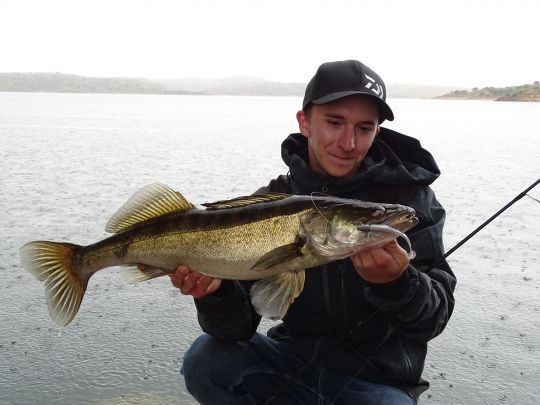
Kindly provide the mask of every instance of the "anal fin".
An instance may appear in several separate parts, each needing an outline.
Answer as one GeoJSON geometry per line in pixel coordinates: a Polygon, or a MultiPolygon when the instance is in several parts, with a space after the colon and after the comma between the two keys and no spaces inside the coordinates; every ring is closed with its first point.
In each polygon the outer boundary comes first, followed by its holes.
{"type": "Polygon", "coordinates": [[[299,271],[290,271],[268,278],[257,281],[252,286],[250,291],[251,297],[251,301],[257,313],[264,317],[275,320],[280,319],[284,317],[295,298],[299,296],[303,289],[305,278],[305,270],[299,271]]]}
{"type": "Polygon", "coordinates": [[[127,281],[131,284],[139,283],[163,276],[168,275],[173,273],[172,271],[164,269],[153,267],[146,266],[146,265],[139,264],[136,266],[131,266],[127,268],[125,273],[127,281]]]}

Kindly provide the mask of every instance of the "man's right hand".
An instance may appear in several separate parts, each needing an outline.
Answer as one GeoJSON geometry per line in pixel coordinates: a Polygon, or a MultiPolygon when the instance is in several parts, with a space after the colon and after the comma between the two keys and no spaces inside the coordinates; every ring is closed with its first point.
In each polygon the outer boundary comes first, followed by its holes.
{"type": "Polygon", "coordinates": [[[213,293],[221,286],[221,279],[210,277],[192,270],[186,266],[180,265],[172,275],[170,275],[172,285],[179,289],[183,295],[190,295],[197,299],[213,293]]]}

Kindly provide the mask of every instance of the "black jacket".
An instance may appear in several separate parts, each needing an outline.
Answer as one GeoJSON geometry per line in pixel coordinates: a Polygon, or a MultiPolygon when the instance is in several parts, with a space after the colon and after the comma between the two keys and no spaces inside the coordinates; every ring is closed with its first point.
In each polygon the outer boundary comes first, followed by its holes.
{"type": "MultiPolygon", "coordinates": [[[[323,359],[323,364],[332,370],[371,381],[396,386],[417,396],[426,384],[421,379],[427,348],[427,342],[442,332],[450,317],[454,306],[455,277],[446,262],[431,268],[443,255],[442,231],[445,217],[445,212],[429,186],[441,174],[431,154],[422,148],[417,140],[382,127],[356,178],[346,184],[340,184],[309,169],[306,138],[299,134],[292,134],[282,143],[282,157],[290,170],[287,176],[283,175],[271,181],[268,186],[260,190],[301,194],[320,192],[341,197],[387,203],[399,203],[414,208],[420,221],[418,225],[407,232],[417,256],[400,278],[388,284],[371,284],[364,281],[355,271],[349,258],[307,270],[304,290],[291,306],[282,323],[269,331],[267,335],[279,340],[306,361],[323,352],[361,320],[365,323],[323,359]]],[[[200,324],[206,333],[228,340],[247,340],[254,334],[260,320],[250,304],[247,283],[224,281],[221,288],[213,295],[195,300],[200,324]]]]}

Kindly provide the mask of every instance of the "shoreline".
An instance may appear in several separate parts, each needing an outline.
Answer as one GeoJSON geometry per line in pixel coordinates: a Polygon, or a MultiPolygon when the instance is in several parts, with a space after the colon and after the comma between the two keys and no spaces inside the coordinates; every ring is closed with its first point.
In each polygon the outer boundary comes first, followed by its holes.
{"type": "Polygon", "coordinates": [[[536,96],[528,97],[519,96],[515,96],[493,97],[486,98],[488,97],[455,97],[441,96],[434,98],[440,100],[449,100],[472,101],[487,101],[510,102],[540,102],[540,95],[536,96]]]}

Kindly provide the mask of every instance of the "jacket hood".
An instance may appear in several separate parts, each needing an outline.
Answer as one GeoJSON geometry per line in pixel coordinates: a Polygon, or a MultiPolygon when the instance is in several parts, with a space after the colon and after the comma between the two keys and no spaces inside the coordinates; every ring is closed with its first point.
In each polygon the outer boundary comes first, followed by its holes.
{"type": "Polygon", "coordinates": [[[311,170],[308,165],[308,158],[307,139],[299,133],[290,134],[282,144],[282,159],[289,168],[291,178],[298,188],[297,192],[319,190],[337,195],[350,192],[370,182],[391,185],[406,184],[429,185],[440,175],[440,171],[432,155],[422,147],[418,140],[389,129],[381,127],[380,131],[362,164],[359,172],[353,180],[345,184],[340,183],[333,178],[324,176],[311,170]]]}

